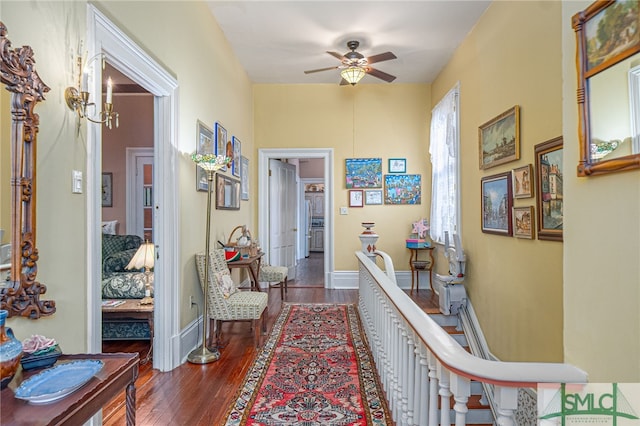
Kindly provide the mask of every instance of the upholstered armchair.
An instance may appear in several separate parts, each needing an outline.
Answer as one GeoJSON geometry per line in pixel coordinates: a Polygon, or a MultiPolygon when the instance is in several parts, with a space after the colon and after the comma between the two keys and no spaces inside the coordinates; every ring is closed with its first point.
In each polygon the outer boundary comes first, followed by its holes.
{"type": "MultiPolygon", "coordinates": [[[[266,320],[268,301],[268,296],[267,292],[251,291],[239,291],[231,279],[230,272],[225,259],[224,250],[216,249],[209,254],[209,263],[208,310],[207,315],[208,319],[213,322],[212,332],[209,336],[209,346],[213,346],[219,342],[221,331],[221,322],[226,321],[251,321],[254,333],[256,347],[260,347],[260,330],[266,333],[266,320]],[[259,321],[261,326],[257,326],[259,321]]],[[[197,253],[195,259],[199,279],[204,292],[205,260],[205,253],[197,253]]]]}

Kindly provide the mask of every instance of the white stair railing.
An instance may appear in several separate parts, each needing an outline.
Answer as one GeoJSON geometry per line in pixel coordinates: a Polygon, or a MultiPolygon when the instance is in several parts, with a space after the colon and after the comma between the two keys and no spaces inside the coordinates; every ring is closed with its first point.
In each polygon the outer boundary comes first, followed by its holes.
{"type": "Polygon", "coordinates": [[[519,387],[536,388],[538,383],[587,383],[587,374],[575,366],[559,363],[502,362],[475,357],[467,352],[420,308],[397,285],[395,279],[390,277],[393,273],[393,264],[389,256],[377,250],[377,254],[384,259],[386,274],[371,259],[361,252],[355,252],[359,262],[359,310],[381,381],[386,393],[390,411],[395,422],[402,426],[418,425],[423,426],[451,425],[450,400],[453,396],[453,418],[456,426],[465,425],[468,411],[467,403],[470,395],[470,384],[472,380],[491,385],[496,406],[496,424],[502,426],[515,425],[514,414],[517,408],[519,387]]]}

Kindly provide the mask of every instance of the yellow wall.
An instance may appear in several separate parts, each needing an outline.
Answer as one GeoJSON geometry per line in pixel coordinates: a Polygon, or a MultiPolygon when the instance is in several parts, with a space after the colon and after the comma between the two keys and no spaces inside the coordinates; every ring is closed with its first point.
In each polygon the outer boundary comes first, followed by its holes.
{"type": "Polygon", "coordinates": [[[361,84],[354,86],[325,85],[254,85],[255,143],[258,148],[334,148],[334,165],[335,271],[357,271],[357,264],[353,252],[360,249],[359,235],[363,230],[360,222],[373,220],[376,224],[375,229],[380,236],[378,246],[397,259],[397,270],[407,269],[408,255],[404,240],[411,232],[411,223],[429,215],[430,185],[430,164],[428,158],[428,142],[430,85],[405,84],[361,84]],[[348,215],[339,215],[339,207],[348,205],[348,194],[345,181],[345,158],[383,158],[383,174],[388,173],[388,158],[401,157],[407,159],[407,173],[422,175],[422,205],[381,205],[350,208],[348,215]]]}
{"type": "Polygon", "coordinates": [[[579,156],[579,143],[577,137],[576,71],[575,64],[575,36],[570,24],[572,15],[588,6],[590,2],[563,2],[562,17],[563,74],[566,85],[562,88],[565,143],[564,166],[569,172],[565,174],[564,185],[567,196],[565,205],[564,284],[564,360],[588,371],[592,382],[640,382],[640,170],[586,178],[577,177],[575,171],[579,156]]]}
{"type": "MultiPolygon", "coordinates": [[[[432,85],[432,105],[436,104],[456,82],[460,82],[460,110],[462,218],[462,244],[468,254],[466,287],[491,349],[501,360],[522,361],[563,361],[562,265],[563,243],[522,239],[481,233],[481,178],[529,164],[535,164],[534,145],[562,134],[562,94],[561,47],[558,42],[561,34],[560,2],[493,2],[432,85]],[[515,105],[520,105],[520,159],[485,170],[479,170],[478,127],[515,105]]],[[[535,198],[515,200],[514,206],[535,205],[535,198]]]]}
{"type": "MultiPolygon", "coordinates": [[[[66,86],[76,84],[72,77],[75,61],[75,49],[81,39],[86,43],[86,2],[7,2],[3,1],[2,20],[7,26],[14,46],[31,45],[34,50],[40,76],[52,89],[44,103],[37,108],[41,119],[38,156],[38,245],[41,254],[38,279],[47,285],[46,299],[55,299],[58,310],[55,315],[35,321],[12,317],[8,322],[20,339],[33,334],[43,334],[57,338],[65,352],[81,352],[86,350],[87,320],[87,295],[86,200],[85,195],[71,194],[70,179],[72,169],[86,171],[87,158],[84,122],[80,136],[76,137],[74,115],[65,106],[62,93],[66,86]]],[[[180,286],[180,328],[184,327],[196,317],[197,311],[189,306],[189,296],[193,295],[201,302],[201,292],[195,271],[193,256],[195,252],[204,250],[204,235],[207,193],[195,191],[195,166],[189,158],[195,148],[197,119],[212,125],[218,119],[227,128],[229,138],[235,134],[243,143],[243,154],[253,160],[252,100],[251,85],[246,74],[237,62],[223,35],[204,2],[159,2],[152,5],[147,2],[107,2],[98,3],[99,8],[148,53],[177,78],[179,86],[178,96],[177,175],[179,194],[179,282],[167,284],[180,286]]],[[[240,211],[213,211],[212,240],[223,239],[237,224],[246,223],[252,228],[251,217],[252,201],[243,201],[240,211]]],[[[136,118],[120,116],[120,121],[136,118]]]]}

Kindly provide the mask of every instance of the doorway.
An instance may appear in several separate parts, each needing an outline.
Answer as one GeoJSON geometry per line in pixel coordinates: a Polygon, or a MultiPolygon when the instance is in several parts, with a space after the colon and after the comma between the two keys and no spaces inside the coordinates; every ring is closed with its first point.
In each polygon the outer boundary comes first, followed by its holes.
{"type": "MultiPolygon", "coordinates": [[[[147,91],[153,96],[153,137],[154,155],[153,180],[154,184],[153,205],[153,216],[154,242],[156,246],[156,263],[154,267],[154,313],[155,319],[153,350],[153,367],[162,371],[168,371],[180,365],[179,299],[178,286],[169,284],[178,282],[178,253],[179,237],[176,223],[178,208],[178,193],[177,182],[169,180],[160,180],[158,176],[173,176],[177,174],[175,157],[177,150],[177,81],[162,67],[95,7],[89,3],[88,8],[88,58],[101,53],[112,66],[147,91]]],[[[100,353],[102,343],[101,322],[101,219],[102,127],[90,124],[87,128],[87,246],[90,250],[87,269],[87,297],[89,302],[87,308],[87,346],[89,352],[100,353]]],[[[90,84],[90,91],[98,96],[102,93],[102,73],[98,71],[90,84]]],[[[121,117],[120,121],[127,119],[135,120],[135,112],[121,117]]]]}
{"type": "MultiPolygon", "coordinates": [[[[334,269],[333,252],[334,248],[333,227],[333,198],[332,194],[333,182],[333,148],[315,148],[309,149],[293,148],[291,149],[260,149],[258,153],[258,179],[259,231],[263,247],[269,247],[270,228],[269,224],[272,207],[269,192],[269,162],[273,159],[302,159],[319,158],[323,160],[323,171],[325,188],[323,212],[324,222],[324,252],[317,253],[322,257],[323,270],[322,275],[325,288],[333,288],[332,279],[332,273],[334,269]]],[[[304,197],[304,186],[299,193],[304,197]]]]}

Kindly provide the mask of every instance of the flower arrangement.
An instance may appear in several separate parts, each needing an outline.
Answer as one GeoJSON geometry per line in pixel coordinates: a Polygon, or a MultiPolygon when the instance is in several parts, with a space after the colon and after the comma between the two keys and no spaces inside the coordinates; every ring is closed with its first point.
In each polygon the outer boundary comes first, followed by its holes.
{"type": "Polygon", "coordinates": [[[198,167],[200,167],[205,170],[211,171],[215,171],[221,169],[227,165],[231,160],[230,158],[223,155],[205,154],[193,153],[191,157],[198,167]]]}

